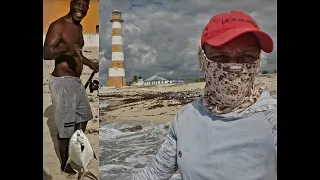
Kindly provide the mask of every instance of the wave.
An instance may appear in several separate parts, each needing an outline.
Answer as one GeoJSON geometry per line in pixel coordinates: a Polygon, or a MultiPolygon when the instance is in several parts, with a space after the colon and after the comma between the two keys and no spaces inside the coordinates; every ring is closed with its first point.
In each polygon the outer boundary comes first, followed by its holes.
{"type": "MultiPolygon", "coordinates": [[[[128,124],[120,122],[105,125],[100,127],[99,137],[100,139],[99,145],[100,151],[100,175],[102,179],[113,179],[117,180],[123,179],[131,174],[136,172],[147,165],[152,159],[158,151],[166,136],[169,123],[159,125],[143,124],[139,124],[142,126],[142,130],[137,132],[124,132],[120,131],[120,129],[129,127],[136,124],[128,124]]],[[[177,180],[181,178],[179,174],[175,174],[171,179],[177,180]]]]}

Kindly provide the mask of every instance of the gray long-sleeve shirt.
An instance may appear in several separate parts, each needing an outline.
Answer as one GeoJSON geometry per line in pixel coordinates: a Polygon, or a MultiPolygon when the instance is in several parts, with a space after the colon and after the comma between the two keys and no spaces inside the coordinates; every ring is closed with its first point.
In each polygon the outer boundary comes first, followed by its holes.
{"type": "Polygon", "coordinates": [[[135,180],[168,180],[178,169],[183,180],[277,180],[277,165],[277,100],[272,98],[268,92],[263,92],[258,101],[240,113],[231,113],[220,116],[215,116],[209,113],[205,108],[203,104],[203,97],[185,106],[176,114],[171,123],[168,134],[157,155],[154,157],[152,162],[136,174],[128,178],[135,180]]]}

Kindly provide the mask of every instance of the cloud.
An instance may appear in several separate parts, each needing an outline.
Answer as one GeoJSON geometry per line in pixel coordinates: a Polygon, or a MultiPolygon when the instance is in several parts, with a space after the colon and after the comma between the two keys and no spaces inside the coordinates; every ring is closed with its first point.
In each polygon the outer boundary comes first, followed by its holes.
{"type": "Polygon", "coordinates": [[[111,15],[113,8],[118,8],[122,13],[122,17],[124,21],[122,25],[126,74],[126,79],[131,80],[134,75],[142,76],[143,78],[147,78],[155,74],[168,78],[197,77],[201,75],[196,55],[200,35],[205,25],[213,15],[235,9],[242,10],[249,14],[256,19],[261,29],[271,35],[275,44],[275,50],[270,54],[266,54],[264,58],[263,68],[269,70],[274,70],[276,66],[277,41],[276,22],[277,11],[276,0],[265,1],[261,0],[246,0],[242,1],[230,0],[169,0],[164,2],[161,0],[134,0],[130,1],[124,0],[105,0],[100,2],[100,56],[101,60],[100,69],[100,78],[101,84],[105,84],[108,77],[108,68],[111,64],[111,40],[112,26],[110,22],[111,15]]]}

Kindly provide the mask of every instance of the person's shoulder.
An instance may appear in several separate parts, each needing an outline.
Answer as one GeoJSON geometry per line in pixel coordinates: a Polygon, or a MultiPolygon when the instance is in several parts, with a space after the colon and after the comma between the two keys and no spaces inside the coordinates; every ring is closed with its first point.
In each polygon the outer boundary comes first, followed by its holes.
{"type": "Polygon", "coordinates": [[[59,29],[63,27],[65,22],[62,17],[52,22],[49,26],[49,30],[52,29],[59,29]]]}
{"type": "Polygon", "coordinates": [[[197,113],[195,112],[198,111],[199,104],[200,98],[199,98],[195,100],[186,104],[181,108],[179,110],[176,114],[176,118],[186,115],[189,116],[191,114],[197,113]]]}
{"type": "Polygon", "coordinates": [[[263,91],[259,99],[253,104],[243,111],[237,114],[237,116],[246,116],[251,115],[257,113],[263,113],[267,115],[269,118],[269,116],[277,113],[277,99],[276,99],[270,95],[271,94],[267,91],[263,91]]]}
{"type": "Polygon", "coordinates": [[[265,98],[261,98],[261,100],[264,100],[263,104],[262,102],[259,108],[260,109],[264,110],[263,112],[270,126],[270,128],[272,132],[274,139],[275,143],[275,147],[277,143],[277,99],[274,98],[266,93],[265,96],[266,94],[265,98]]]}
{"type": "Polygon", "coordinates": [[[196,112],[196,108],[195,105],[196,105],[198,100],[194,100],[196,101],[191,102],[187,104],[186,104],[178,110],[171,121],[171,128],[175,131],[173,132],[178,132],[180,129],[181,125],[186,123],[188,121],[184,121],[189,118],[191,117],[189,116],[194,116],[196,112]]]}
{"type": "Polygon", "coordinates": [[[264,91],[261,95],[261,96],[256,104],[256,109],[263,111],[267,119],[270,124],[270,126],[274,129],[272,130],[276,130],[277,122],[277,99],[276,99],[270,95],[271,94],[267,91],[264,91]]]}
{"type": "Polygon", "coordinates": [[[258,109],[259,109],[263,108],[264,110],[273,109],[277,107],[277,99],[272,96],[271,95],[268,91],[263,91],[260,97],[255,104],[253,104],[251,108],[258,109]]]}

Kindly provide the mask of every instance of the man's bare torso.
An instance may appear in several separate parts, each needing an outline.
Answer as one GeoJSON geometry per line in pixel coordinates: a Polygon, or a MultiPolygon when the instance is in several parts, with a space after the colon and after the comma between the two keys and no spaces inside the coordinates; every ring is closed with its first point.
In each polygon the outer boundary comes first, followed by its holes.
{"type": "MultiPolygon", "coordinates": [[[[73,56],[69,53],[67,53],[55,59],[55,68],[53,72],[52,73],[53,76],[61,77],[62,76],[71,76],[80,77],[82,73],[83,68],[83,64],[80,58],[78,57],[73,56]]],[[[67,44],[78,44],[81,49],[84,45],[84,41],[82,32],[82,28],[80,24],[76,24],[72,23],[66,21],[64,17],[63,17],[53,22],[56,23],[61,23],[63,28],[61,32],[61,39],[58,45],[58,47],[67,44]]]]}

